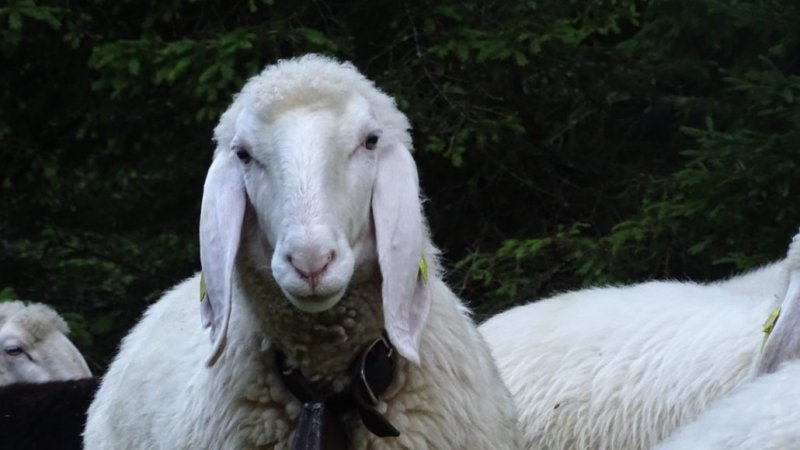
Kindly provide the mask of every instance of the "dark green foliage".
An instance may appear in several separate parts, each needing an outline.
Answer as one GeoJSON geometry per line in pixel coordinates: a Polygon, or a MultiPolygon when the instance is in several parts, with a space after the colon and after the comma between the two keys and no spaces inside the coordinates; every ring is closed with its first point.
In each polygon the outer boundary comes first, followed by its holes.
{"type": "Polygon", "coordinates": [[[797,145],[800,133],[800,8],[791,0],[589,0],[389,2],[275,1],[172,1],[96,0],[77,4],[52,1],[9,0],[0,6],[0,149],[0,299],[19,297],[53,304],[71,321],[74,336],[97,370],[102,368],[128,327],[163,290],[198,269],[196,229],[202,183],[212,150],[211,133],[218,117],[247,78],[275,59],[315,51],[351,60],[393,97],[412,120],[423,186],[430,200],[426,207],[437,243],[444,248],[452,284],[483,314],[553,292],[601,282],[629,282],[651,277],[712,279],[780,257],[800,221],[797,145]]]}

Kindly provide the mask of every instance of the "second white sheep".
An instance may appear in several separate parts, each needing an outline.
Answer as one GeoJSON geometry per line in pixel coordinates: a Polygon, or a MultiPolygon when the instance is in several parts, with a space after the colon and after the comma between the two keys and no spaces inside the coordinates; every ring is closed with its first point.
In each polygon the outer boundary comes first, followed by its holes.
{"type": "Polygon", "coordinates": [[[21,301],[0,302],[0,362],[0,386],[14,383],[27,382],[33,383],[91,377],[91,372],[82,354],[67,337],[69,330],[65,321],[51,308],[41,303],[26,304],[21,301]]]}
{"type": "MultiPolygon", "coordinates": [[[[756,378],[729,395],[714,403],[695,420],[680,428],[663,443],[658,446],[657,450],[779,450],[797,448],[800,443],[800,363],[797,358],[800,352],[800,265],[791,268],[788,290],[770,334],[764,351],[761,355],[756,378]]],[[[800,234],[793,239],[788,258],[792,262],[800,263],[800,234]]]]}
{"type": "Polygon", "coordinates": [[[678,427],[692,420],[712,402],[730,393],[754,376],[763,338],[762,325],[772,310],[786,295],[792,256],[791,250],[788,259],[724,281],[705,284],[671,281],[654,281],[631,286],[597,288],[567,293],[509,310],[492,318],[479,327],[517,404],[523,439],[527,448],[548,449],[649,449],[678,427]]]}

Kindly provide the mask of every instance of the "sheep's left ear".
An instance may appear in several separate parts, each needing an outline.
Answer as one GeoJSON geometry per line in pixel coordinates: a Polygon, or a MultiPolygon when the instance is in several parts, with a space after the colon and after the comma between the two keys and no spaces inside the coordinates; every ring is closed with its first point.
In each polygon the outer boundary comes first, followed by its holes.
{"type": "Polygon", "coordinates": [[[431,304],[430,288],[427,281],[427,273],[421,273],[422,252],[424,243],[424,227],[420,202],[418,177],[415,163],[409,151],[401,144],[379,149],[376,181],[373,189],[372,208],[380,270],[382,275],[382,292],[385,327],[390,339],[401,355],[418,364],[420,360],[419,351],[420,338],[425,325],[431,304]]]}
{"type": "Polygon", "coordinates": [[[782,362],[800,357],[800,233],[793,238],[786,259],[789,270],[789,284],[783,300],[779,307],[780,312],[771,330],[758,366],[758,374],[774,372],[782,362]]]}
{"type": "Polygon", "coordinates": [[[231,153],[223,151],[216,156],[209,169],[204,186],[200,223],[200,253],[202,270],[207,294],[201,299],[201,315],[203,327],[211,327],[212,351],[207,362],[207,366],[213,366],[222,353],[226,344],[227,332],[231,311],[234,265],[240,241],[246,202],[246,193],[239,163],[231,153]]]}
{"type": "Polygon", "coordinates": [[[780,313],[769,335],[758,369],[758,374],[774,372],[782,362],[800,357],[800,274],[793,272],[788,289],[780,308],[780,313]]]}

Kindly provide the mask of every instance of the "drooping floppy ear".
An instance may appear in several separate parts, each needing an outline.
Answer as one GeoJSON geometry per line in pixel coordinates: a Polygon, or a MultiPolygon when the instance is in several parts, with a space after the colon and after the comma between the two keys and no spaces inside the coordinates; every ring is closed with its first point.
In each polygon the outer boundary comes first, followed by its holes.
{"type": "Polygon", "coordinates": [[[214,365],[222,353],[225,347],[231,311],[234,265],[240,241],[246,202],[246,196],[242,174],[237,161],[230,152],[220,152],[215,158],[209,169],[204,186],[200,222],[200,254],[202,270],[206,288],[206,295],[202,298],[201,309],[202,324],[204,328],[211,328],[212,351],[206,363],[209,367],[214,365]]]}
{"type": "Polygon", "coordinates": [[[790,277],[790,283],[786,294],[780,306],[780,312],[768,337],[758,368],[758,374],[774,372],[782,362],[800,357],[800,273],[794,271],[790,277]]]}
{"type": "Polygon", "coordinates": [[[382,277],[382,292],[385,327],[390,339],[401,355],[419,365],[419,342],[431,305],[430,287],[427,282],[427,275],[420,272],[420,264],[424,242],[424,228],[420,203],[418,177],[414,161],[409,151],[403,145],[398,144],[379,150],[376,181],[373,190],[372,211],[375,228],[378,258],[382,277]]]}
{"type": "Polygon", "coordinates": [[[784,298],[779,306],[777,319],[772,318],[772,323],[765,324],[765,332],[770,332],[757,370],[758,374],[774,372],[782,362],[800,357],[800,234],[797,234],[790,245],[786,260],[789,267],[789,284],[784,298]],[[771,330],[766,329],[771,326],[771,330]]]}

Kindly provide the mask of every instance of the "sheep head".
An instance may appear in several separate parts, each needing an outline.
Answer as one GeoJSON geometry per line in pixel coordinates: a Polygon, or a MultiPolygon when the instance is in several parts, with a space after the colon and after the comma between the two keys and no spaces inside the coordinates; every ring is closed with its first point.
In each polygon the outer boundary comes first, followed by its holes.
{"type": "Polygon", "coordinates": [[[20,301],[0,304],[0,354],[0,385],[22,382],[43,382],[91,377],[91,373],[82,355],[66,336],[68,332],[66,323],[51,309],[41,304],[34,304],[26,306],[20,301]]]}
{"type": "Polygon", "coordinates": [[[277,63],[249,81],[214,131],[218,146],[205,183],[200,225],[201,262],[208,292],[202,306],[204,326],[210,327],[213,349],[207,365],[213,365],[224,349],[232,302],[235,261],[240,249],[256,262],[262,261],[263,275],[272,277],[288,301],[302,312],[315,313],[334,307],[351,284],[364,280],[378,268],[381,272],[385,328],[401,355],[418,363],[418,343],[430,306],[429,288],[419,266],[426,235],[420,206],[417,171],[409,150],[408,122],[392,101],[350,65],[313,55],[277,63]]]}

